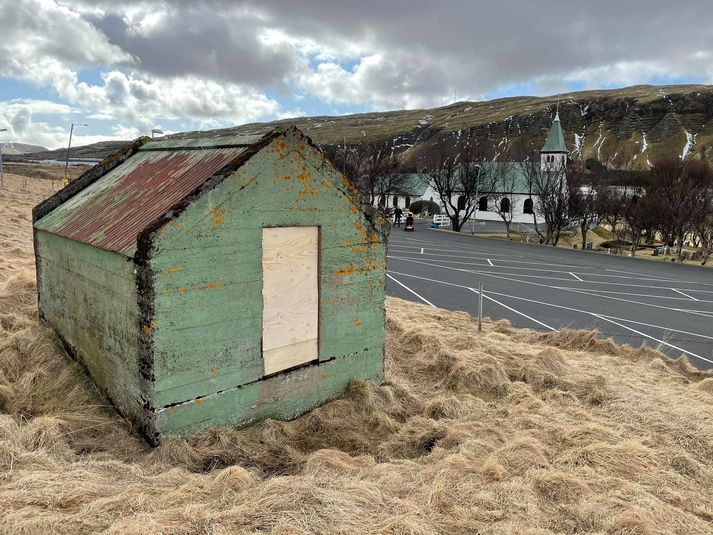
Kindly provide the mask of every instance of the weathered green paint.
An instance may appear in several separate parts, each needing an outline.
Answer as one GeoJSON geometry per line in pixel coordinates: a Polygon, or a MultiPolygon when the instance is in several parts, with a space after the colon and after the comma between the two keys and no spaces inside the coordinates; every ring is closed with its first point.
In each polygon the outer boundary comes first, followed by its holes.
{"type": "Polygon", "coordinates": [[[36,230],[39,307],[43,319],[53,325],[76,358],[87,370],[98,386],[123,414],[139,421],[143,421],[140,378],[138,372],[138,337],[139,325],[133,262],[122,255],[106,251],[56,235],[36,230]]]}
{"type": "Polygon", "coordinates": [[[161,139],[149,142],[142,146],[140,150],[144,151],[174,149],[197,149],[211,147],[232,147],[238,145],[249,146],[259,141],[262,137],[261,135],[245,135],[236,134],[232,135],[205,136],[194,138],[161,139]]]}
{"type": "Polygon", "coordinates": [[[202,428],[221,425],[242,426],[267,418],[280,419],[292,419],[317,406],[342,395],[352,379],[359,378],[376,383],[383,383],[383,357],[376,352],[366,352],[352,357],[336,359],[319,365],[299,368],[288,374],[276,376],[160,410],[156,419],[156,429],[163,435],[187,436],[202,428]]]}
{"type": "MultiPolygon", "coordinates": [[[[320,226],[320,360],[325,361],[361,353],[383,355],[385,250],[369,223],[345,194],[343,179],[322,156],[295,134],[277,139],[215,188],[194,202],[173,222],[163,227],[154,241],[155,253],[151,262],[155,277],[155,327],[153,334],[156,358],[154,366],[156,407],[183,402],[258,381],[263,373],[261,349],[262,293],[261,235],[263,226],[320,226]]],[[[222,396],[225,403],[234,403],[230,396],[222,396]]],[[[362,372],[355,366],[355,378],[362,372]]]]}
{"type": "MultiPolygon", "coordinates": [[[[207,425],[243,425],[266,417],[291,418],[343,393],[350,379],[359,378],[380,382],[383,378],[385,249],[383,238],[358,208],[356,192],[309,141],[294,129],[268,140],[235,171],[201,191],[176,214],[145,230],[133,259],[37,230],[38,272],[41,313],[72,346],[95,380],[123,413],[139,419],[146,434],[155,441],[164,434],[188,435],[207,425]],[[262,351],[262,228],[283,226],[320,226],[319,293],[319,362],[264,378],[262,351]]],[[[195,148],[212,140],[196,141],[195,148]]]]}

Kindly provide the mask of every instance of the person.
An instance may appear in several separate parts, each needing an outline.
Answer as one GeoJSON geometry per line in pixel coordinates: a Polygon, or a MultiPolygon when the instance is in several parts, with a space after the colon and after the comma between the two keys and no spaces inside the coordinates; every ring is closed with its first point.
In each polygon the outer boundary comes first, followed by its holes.
{"type": "Polygon", "coordinates": [[[394,214],[394,226],[400,227],[401,225],[401,219],[403,214],[402,210],[398,207],[396,207],[394,214]]]}
{"type": "Polygon", "coordinates": [[[405,223],[405,229],[411,228],[412,230],[414,225],[414,220],[413,215],[409,213],[406,218],[405,223]]]}

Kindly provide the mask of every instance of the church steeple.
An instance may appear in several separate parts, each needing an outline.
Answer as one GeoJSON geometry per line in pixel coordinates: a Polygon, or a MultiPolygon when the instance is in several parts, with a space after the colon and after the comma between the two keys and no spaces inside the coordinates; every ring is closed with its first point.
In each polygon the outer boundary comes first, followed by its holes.
{"type": "Polygon", "coordinates": [[[563,132],[560,121],[559,112],[557,107],[556,114],[544,145],[541,150],[541,167],[543,170],[548,169],[562,169],[566,166],[568,151],[565,144],[563,132]]]}
{"type": "Polygon", "coordinates": [[[541,151],[541,152],[560,153],[566,153],[568,152],[565,144],[563,132],[561,125],[558,110],[548,134],[547,139],[541,151]]]}

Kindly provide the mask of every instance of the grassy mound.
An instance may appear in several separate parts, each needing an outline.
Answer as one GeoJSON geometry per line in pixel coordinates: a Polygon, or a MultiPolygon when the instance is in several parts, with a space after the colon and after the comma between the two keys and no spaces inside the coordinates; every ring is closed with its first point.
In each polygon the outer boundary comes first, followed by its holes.
{"type": "Polygon", "coordinates": [[[488,322],[479,334],[470,315],[425,307],[394,299],[388,301],[387,383],[379,387],[356,381],[343,398],[325,405],[292,422],[268,421],[244,430],[218,428],[189,440],[172,440],[152,450],[105,404],[78,368],[66,357],[52,332],[38,323],[27,213],[15,230],[26,241],[3,249],[0,270],[0,511],[0,533],[399,533],[711,533],[713,518],[713,376],[694,370],[684,359],[672,361],[652,349],[621,347],[590,332],[567,331],[545,334],[512,328],[506,321],[488,322]]]}

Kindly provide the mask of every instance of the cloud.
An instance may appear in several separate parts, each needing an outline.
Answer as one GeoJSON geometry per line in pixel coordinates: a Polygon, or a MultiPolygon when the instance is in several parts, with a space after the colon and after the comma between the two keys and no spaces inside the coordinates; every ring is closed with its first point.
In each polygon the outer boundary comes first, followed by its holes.
{"type": "MultiPolygon", "coordinates": [[[[538,93],[564,92],[574,86],[587,88],[686,79],[713,82],[713,27],[707,23],[713,13],[710,0],[690,0],[678,3],[660,0],[578,2],[510,0],[495,3],[453,0],[446,3],[405,0],[350,2],[277,0],[270,2],[223,0],[125,0],[26,0],[0,3],[4,34],[0,46],[0,75],[24,80],[55,93],[58,101],[86,117],[111,121],[142,132],[163,121],[177,121],[192,128],[207,128],[282,117],[295,111],[321,114],[336,109],[391,109],[428,107],[448,103],[456,92],[460,99],[474,99],[512,87],[530,86],[538,93]],[[103,74],[89,83],[82,75],[87,69],[103,74]]],[[[27,116],[17,116],[18,127],[27,128],[27,116]]]]}
{"type": "MultiPolygon", "coordinates": [[[[55,116],[65,122],[70,118],[71,109],[67,106],[47,101],[19,100],[0,102],[0,128],[6,128],[8,132],[0,132],[0,143],[19,142],[34,144],[50,148],[55,148],[66,146],[68,139],[68,129],[63,126],[50,125],[47,121],[35,121],[34,116],[38,114],[49,116],[55,116]]],[[[85,144],[114,139],[118,140],[129,139],[139,136],[129,134],[135,134],[134,130],[117,125],[112,135],[87,135],[83,128],[76,129],[72,144],[85,144]]]]}
{"type": "Polygon", "coordinates": [[[3,37],[0,43],[0,76],[13,77],[31,81],[38,84],[43,84],[73,67],[87,65],[128,65],[134,62],[134,58],[121,48],[111,44],[104,34],[70,8],[58,4],[51,0],[24,0],[0,2],[0,17],[3,27],[3,37]]]}

